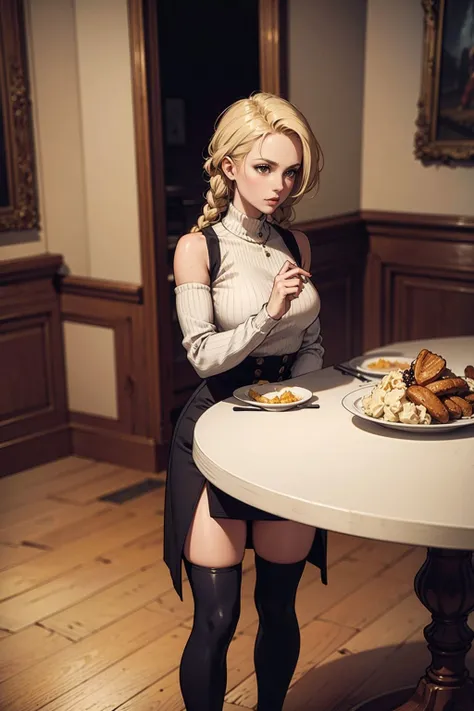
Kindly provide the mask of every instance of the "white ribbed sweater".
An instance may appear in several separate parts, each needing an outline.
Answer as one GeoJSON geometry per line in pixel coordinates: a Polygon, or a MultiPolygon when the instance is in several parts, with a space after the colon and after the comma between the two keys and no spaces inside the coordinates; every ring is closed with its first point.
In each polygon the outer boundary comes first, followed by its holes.
{"type": "Polygon", "coordinates": [[[318,294],[311,282],[305,283],[301,295],[291,303],[289,311],[278,321],[270,317],[265,306],[271,294],[274,279],[287,259],[294,261],[282,238],[265,218],[260,219],[248,218],[231,205],[222,221],[212,226],[218,236],[222,262],[212,287],[199,283],[186,283],[175,287],[177,313],[183,336],[183,344],[190,362],[201,377],[207,377],[226,371],[242,362],[248,356],[282,355],[299,352],[291,372],[294,377],[321,368],[324,350],[321,344],[319,316],[320,302],[318,294]]]}

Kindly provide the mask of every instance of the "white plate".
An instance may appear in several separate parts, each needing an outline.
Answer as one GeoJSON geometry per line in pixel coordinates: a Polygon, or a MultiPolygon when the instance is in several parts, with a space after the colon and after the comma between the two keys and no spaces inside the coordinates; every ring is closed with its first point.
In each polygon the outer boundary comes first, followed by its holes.
{"type": "Polygon", "coordinates": [[[368,368],[369,364],[378,361],[381,357],[389,361],[400,361],[408,363],[408,367],[410,366],[413,360],[415,360],[416,356],[399,355],[387,355],[381,354],[378,356],[360,356],[352,359],[346,364],[362,373],[376,377],[383,377],[392,370],[397,369],[393,367],[388,369],[378,369],[368,368]]]}
{"type": "Polygon", "coordinates": [[[271,411],[285,411],[302,405],[310,400],[313,394],[310,390],[297,386],[287,386],[281,383],[270,383],[259,385],[249,385],[241,387],[235,390],[233,394],[235,398],[248,405],[258,406],[263,409],[271,411]],[[260,403],[251,398],[248,393],[250,389],[255,390],[258,394],[267,396],[271,398],[285,391],[289,391],[299,398],[298,402],[293,403],[273,404],[260,403]]]}
{"type": "Polygon", "coordinates": [[[450,421],[446,424],[434,423],[427,425],[411,425],[398,422],[389,422],[379,418],[371,417],[365,414],[362,405],[362,399],[372,391],[375,385],[371,384],[350,392],[342,399],[342,404],[346,410],[355,415],[370,422],[378,424],[386,427],[410,432],[414,433],[419,432],[424,434],[429,433],[438,433],[474,424],[474,415],[469,418],[463,418],[459,420],[450,421]]]}

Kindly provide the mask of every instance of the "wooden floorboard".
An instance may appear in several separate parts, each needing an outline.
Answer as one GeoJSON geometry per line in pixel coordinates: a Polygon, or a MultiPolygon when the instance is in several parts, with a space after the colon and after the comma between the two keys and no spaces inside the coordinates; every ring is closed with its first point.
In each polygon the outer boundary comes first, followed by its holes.
{"type": "MultiPolygon", "coordinates": [[[[72,456],[0,480],[0,711],[185,711],[179,688],[179,661],[192,625],[192,602],[188,582],[184,581],[184,603],[177,597],[162,559],[164,487],[117,505],[97,498],[150,477],[163,483],[165,474],[149,474],[72,456]]],[[[378,693],[415,683],[429,661],[422,630],[430,619],[413,593],[413,578],[426,556],[422,548],[366,540],[339,534],[329,534],[329,586],[322,586],[317,568],[306,566],[296,601],[301,630],[301,652],[284,711],[349,711],[351,706],[378,693]]],[[[228,656],[228,683],[224,711],[244,711],[255,708],[257,695],[253,663],[253,649],[258,622],[253,600],[255,573],[252,551],[246,551],[243,568],[242,613],[228,656]]],[[[474,652],[468,655],[469,668],[474,672],[474,652]]]]}

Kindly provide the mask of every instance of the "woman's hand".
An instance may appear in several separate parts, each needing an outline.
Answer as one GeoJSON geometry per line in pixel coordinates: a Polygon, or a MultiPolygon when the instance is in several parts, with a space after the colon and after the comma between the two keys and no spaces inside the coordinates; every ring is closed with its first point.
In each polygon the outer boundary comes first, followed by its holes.
{"type": "Polygon", "coordinates": [[[311,274],[287,260],[275,278],[271,294],[267,306],[267,312],[274,319],[279,320],[289,309],[291,305],[291,301],[299,296],[303,288],[304,278],[310,278],[311,274]]]}

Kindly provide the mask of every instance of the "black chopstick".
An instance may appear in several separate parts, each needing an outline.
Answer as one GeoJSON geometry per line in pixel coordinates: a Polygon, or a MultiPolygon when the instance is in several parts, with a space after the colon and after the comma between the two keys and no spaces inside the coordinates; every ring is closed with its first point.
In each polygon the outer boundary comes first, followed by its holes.
{"type": "Polygon", "coordinates": [[[334,365],[333,368],[341,373],[350,377],[354,377],[364,382],[372,382],[371,379],[365,376],[357,371],[342,365],[334,365]]]}

